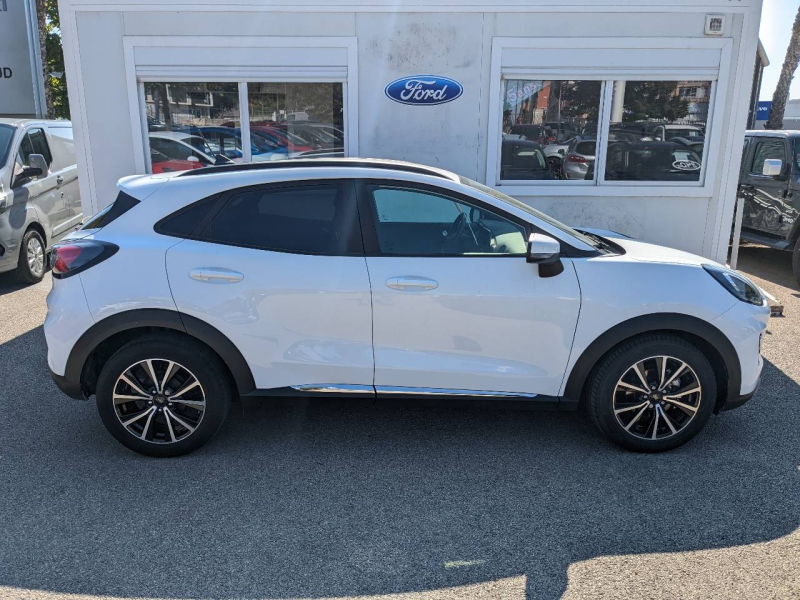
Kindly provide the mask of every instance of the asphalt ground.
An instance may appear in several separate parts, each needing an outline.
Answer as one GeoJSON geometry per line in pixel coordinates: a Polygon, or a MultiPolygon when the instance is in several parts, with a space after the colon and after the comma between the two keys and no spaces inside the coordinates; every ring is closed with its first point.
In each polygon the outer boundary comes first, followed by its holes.
{"type": "Polygon", "coordinates": [[[784,303],[786,317],[772,319],[764,346],[766,364],[761,391],[746,407],[713,418],[699,437],[676,451],[656,456],[624,452],[600,437],[583,414],[535,412],[462,406],[432,407],[291,401],[244,401],[236,405],[219,435],[200,451],[178,459],[152,460],[123,449],[102,427],[93,402],[72,401],[62,394],[48,378],[42,325],[50,280],[23,288],[0,275],[0,599],[191,598],[357,598],[383,599],[528,598],[800,598],[800,298],[786,253],[755,247],[742,249],[740,267],[784,303]]]}

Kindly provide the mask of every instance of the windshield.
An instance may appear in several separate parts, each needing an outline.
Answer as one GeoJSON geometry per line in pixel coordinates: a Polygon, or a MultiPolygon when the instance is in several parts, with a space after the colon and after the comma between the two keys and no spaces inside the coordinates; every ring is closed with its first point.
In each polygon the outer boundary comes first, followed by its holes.
{"type": "Polygon", "coordinates": [[[6,160],[15,132],[15,128],[7,125],[0,125],[0,165],[5,165],[6,160]]]}
{"type": "Polygon", "coordinates": [[[564,233],[580,241],[590,247],[598,248],[599,244],[594,240],[572,228],[537,210],[532,207],[494,189],[467,178],[459,176],[461,183],[481,192],[487,194],[500,201],[508,204],[531,215],[564,233]]]}

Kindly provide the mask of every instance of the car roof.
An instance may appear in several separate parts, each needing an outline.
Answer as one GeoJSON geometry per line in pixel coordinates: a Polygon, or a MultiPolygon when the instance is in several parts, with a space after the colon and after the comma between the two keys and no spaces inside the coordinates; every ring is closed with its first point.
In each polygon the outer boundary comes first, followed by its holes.
{"type": "Polygon", "coordinates": [[[320,169],[341,169],[345,175],[348,170],[359,169],[370,169],[394,171],[432,176],[459,182],[459,177],[454,173],[441,169],[408,162],[382,159],[342,158],[293,158],[293,159],[254,163],[239,163],[230,165],[212,166],[174,174],[176,178],[204,176],[229,176],[235,178],[237,173],[252,171],[263,171],[277,174],[291,172],[294,178],[303,178],[302,170],[307,169],[313,171],[320,169]]]}
{"type": "Polygon", "coordinates": [[[199,138],[203,139],[199,135],[185,132],[177,131],[153,131],[148,134],[150,137],[154,137],[166,139],[170,139],[178,141],[182,141],[191,138],[199,138]]]}
{"type": "Polygon", "coordinates": [[[783,137],[787,138],[800,136],[800,130],[746,130],[746,136],[759,137],[783,137]]]}
{"type": "Polygon", "coordinates": [[[43,119],[21,118],[5,117],[7,118],[0,118],[0,124],[18,127],[30,124],[41,124],[50,127],[71,127],[72,125],[71,121],[63,119],[54,120],[52,119],[43,119]]]}

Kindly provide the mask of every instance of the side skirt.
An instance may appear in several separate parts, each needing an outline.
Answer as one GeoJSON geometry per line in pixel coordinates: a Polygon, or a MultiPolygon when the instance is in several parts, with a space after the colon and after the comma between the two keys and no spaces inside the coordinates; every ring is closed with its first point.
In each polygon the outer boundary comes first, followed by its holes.
{"type": "Polygon", "coordinates": [[[452,389],[400,387],[395,386],[348,385],[340,384],[309,384],[277,388],[257,389],[243,397],[250,398],[258,397],[303,398],[345,398],[372,399],[378,401],[395,401],[399,400],[438,404],[442,401],[477,403],[488,406],[496,406],[500,404],[511,407],[522,407],[549,410],[576,410],[578,404],[564,398],[535,394],[523,394],[519,393],[452,389]]]}

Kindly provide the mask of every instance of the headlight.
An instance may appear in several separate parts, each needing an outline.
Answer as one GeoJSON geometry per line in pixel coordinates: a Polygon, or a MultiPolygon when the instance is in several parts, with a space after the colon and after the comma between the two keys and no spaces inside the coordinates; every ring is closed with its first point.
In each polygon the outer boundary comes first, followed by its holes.
{"type": "Polygon", "coordinates": [[[744,302],[759,306],[764,304],[764,298],[757,286],[736,271],[715,265],[705,264],[702,266],[708,273],[736,298],[744,302]]]}

